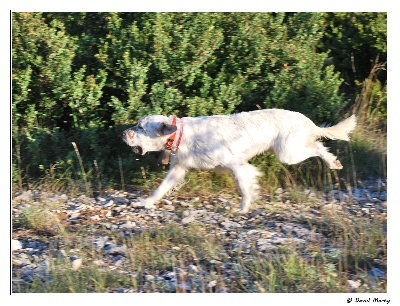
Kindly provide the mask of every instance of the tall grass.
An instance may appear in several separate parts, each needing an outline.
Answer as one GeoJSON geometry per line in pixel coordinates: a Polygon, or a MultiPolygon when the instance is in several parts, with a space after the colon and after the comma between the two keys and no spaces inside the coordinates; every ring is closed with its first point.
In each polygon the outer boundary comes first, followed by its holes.
{"type": "MultiPolygon", "coordinates": [[[[299,167],[280,165],[273,155],[267,154],[250,160],[264,172],[264,176],[260,178],[261,192],[271,195],[271,201],[266,208],[267,212],[287,210],[284,202],[275,201],[272,196],[278,186],[286,189],[291,203],[297,203],[300,213],[291,214],[288,221],[306,224],[314,231],[324,234],[325,241],[311,240],[306,245],[293,243],[282,245],[275,250],[264,252],[257,251],[256,245],[252,244],[249,252],[240,248],[236,249],[226,240],[211,233],[208,228],[194,225],[186,226],[171,223],[138,233],[129,238],[121,238],[110,230],[102,229],[102,234],[112,237],[127,246],[128,265],[122,274],[97,266],[94,261],[102,258],[102,254],[96,251],[89,241],[93,238],[87,229],[72,232],[62,226],[53,213],[58,204],[43,202],[32,204],[24,209],[17,225],[39,232],[46,232],[59,237],[59,242],[67,248],[74,248],[82,261],[82,267],[75,271],[68,260],[60,258],[51,258],[48,278],[44,281],[35,279],[30,286],[16,285],[15,292],[109,292],[125,287],[134,292],[185,292],[187,283],[193,292],[318,292],[386,292],[386,281],[373,279],[368,271],[377,264],[377,258],[381,269],[386,270],[387,245],[385,216],[377,216],[372,220],[364,217],[350,214],[343,210],[320,209],[320,215],[316,219],[303,218],[301,212],[314,207],[321,208],[318,198],[310,199],[304,191],[329,193],[333,190],[352,192],[351,188],[362,184],[362,180],[369,177],[386,178],[386,147],[385,136],[366,137],[360,129],[353,134],[351,143],[338,142],[329,144],[342,162],[344,169],[340,171],[331,171],[317,158],[308,159],[299,167]],[[168,272],[175,272],[174,283],[155,279],[149,281],[145,276],[168,272]],[[348,279],[362,279],[362,286],[350,289],[348,279]],[[189,269],[189,265],[195,265],[199,270],[195,273],[189,269]],[[179,269],[186,273],[175,273],[179,269]],[[216,285],[208,286],[214,280],[216,285]]],[[[231,175],[222,175],[201,171],[191,171],[180,189],[172,193],[171,196],[217,195],[222,192],[233,197],[238,196],[235,182],[231,175]]],[[[44,177],[36,183],[37,187],[45,187],[54,191],[68,190],[75,193],[81,192],[80,184],[84,186],[83,192],[94,194],[93,185],[89,180],[91,172],[85,172],[81,161],[81,173],[75,173],[69,166],[61,176],[54,171],[57,165],[46,169],[44,177]]],[[[165,175],[165,171],[155,172],[142,168],[138,164],[137,169],[145,184],[133,186],[147,191],[155,189],[165,175]]],[[[123,175],[124,161],[119,159],[122,186],[128,186],[123,175]]],[[[96,165],[98,186],[101,191],[100,171],[96,165]]],[[[80,154],[76,151],[77,160],[82,161],[80,154]]]]}
{"type": "Polygon", "coordinates": [[[75,142],[72,142],[72,144],[76,153],[78,159],[82,174],[83,179],[85,184],[86,194],[87,196],[91,196],[92,195],[92,191],[90,182],[87,180],[87,176],[84,167],[83,162],[81,157],[77,146],[75,142]]]}

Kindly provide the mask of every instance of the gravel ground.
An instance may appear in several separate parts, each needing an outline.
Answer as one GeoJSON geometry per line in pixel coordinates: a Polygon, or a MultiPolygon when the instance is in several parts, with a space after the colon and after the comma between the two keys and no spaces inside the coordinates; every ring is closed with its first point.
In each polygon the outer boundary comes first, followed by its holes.
{"type": "MultiPolygon", "coordinates": [[[[24,209],[44,203],[53,203],[55,208],[50,210],[64,226],[72,231],[86,229],[91,233],[89,242],[102,257],[92,261],[95,265],[116,273],[128,273],[135,274],[130,265],[128,257],[129,249],[127,245],[118,243],[110,233],[118,233],[120,237],[128,238],[150,229],[175,224],[183,227],[197,224],[207,229],[208,234],[217,237],[234,252],[240,250],[244,257],[255,251],[266,256],[272,251],[285,244],[305,245],[316,240],[323,244],[327,253],[336,251],[329,243],[324,233],[313,230],[305,221],[321,219],[326,211],[340,211],[347,215],[353,215],[368,219],[377,218],[386,218],[386,181],[378,180],[371,180],[360,183],[363,188],[354,188],[350,191],[333,191],[328,194],[320,194],[307,189],[300,192],[301,204],[294,200],[289,191],[278,188],[273,195],[262,194],[256,208],[245,216],[233,213],[234,208],[238,207],[240,199],[235,195],[222,193],[207,197],[183,197],[173,194],[163,199],[157,206],[156,210],[145,210],[136,203],[146,194],[136,192],[112,191],[94,198],[84,196],[72,197],[65,194],[53,194],[31,190],[14,194],[12,209],[13,224],[12,243],[12,284],[14,293],[20,285],[29,286],[34,279],[49,281],[48,277],[51,258],[60,257],[68,260],[74,272],[82,267],[82,259],[77,251],[59,243],[57,235],[45,232],[39,233],[19,224],[24,209]]],[[[177,286],[196,293],[199,289],[194,284],[199,281],[198,273],[206,273],[199,266],[190,265],[183,268],[176,268],[171,271],[160,271],[156,274],[143,274],[143,285],[136,292],[146,292],[146,285],[155,281],[163,284],[172,292],[177,291],[177,286]],[[177,280],[180,273],[192,276],[184,285],[177,280]]],[[[386,278],[386,272],[377,258],[377,264],[368,271],[372,280],[378,281],[386,278]]],[[[226,278],[232,277],[236,268],[232,263],[211,259],[210,262],[220,266],[226,278]]],[[[218,292],[228,292],[227,288],[217,287],[215,281],[211,280],[204,285],[207,289],[214,288],[218,292]]],[[[356,289],[362,284],[358,278],[348,279],[349,289],[356,289]]],[[[109,292],[134,292],[131,288],[116,288],[109,292]]]]}

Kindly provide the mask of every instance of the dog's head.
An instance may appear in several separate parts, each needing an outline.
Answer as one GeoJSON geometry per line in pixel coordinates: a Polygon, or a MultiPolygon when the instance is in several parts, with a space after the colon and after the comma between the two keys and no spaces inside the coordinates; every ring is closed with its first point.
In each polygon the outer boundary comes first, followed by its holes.
{"type": "Polygon", "coordinates": [[[177,130],[176,126],[171,124],[171,118],[160,115],[152,115],[143,118],[139,120],[136,126],[123,131],[122,136],[123,140],[131,147],[134,152],[138,154],[143,155],[147,152],[152,151],[159,151],[164,149],[169,136],[177,130]]]}

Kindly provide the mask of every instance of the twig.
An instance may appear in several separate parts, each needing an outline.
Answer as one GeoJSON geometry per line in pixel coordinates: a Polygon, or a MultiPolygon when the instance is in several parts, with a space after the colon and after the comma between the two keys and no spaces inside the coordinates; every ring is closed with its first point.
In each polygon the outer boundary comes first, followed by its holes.
{"type": "Polygon", "coordinates": [[[120,156],[118,154],[119,167],[121,179],[121,184],[123,192],[125,190],[124,177],[122,165],[122,161],[120,156]]]}
{"type": "Polygon", "coordinates": [[[73,145],[80,164],[81,169],[83,178],[84,180],[86,192],[86,194],[89,198],[92,194],[90,187],[90,185],[87,180],[86,173],[84,169],[83,163],[81,157],[79,153],[79,151],[75,142],[72,142],[72,146],[73,145]]]}
{"type": "Polygon", "coordinates": [[[95,170],[96,168],[96,173],[98,184],[98,186],[99,194],[102,195],[102,186],[101,181],[100,174],[97,162],[98,161],[94,160],[95,170]]]}

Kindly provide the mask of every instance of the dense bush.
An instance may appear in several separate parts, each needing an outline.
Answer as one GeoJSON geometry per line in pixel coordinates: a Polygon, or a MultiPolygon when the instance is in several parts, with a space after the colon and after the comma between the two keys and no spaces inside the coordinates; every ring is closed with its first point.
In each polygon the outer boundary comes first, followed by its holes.
{"type": "MultiPolygon", "coordinates": [[[[351,14],[350,18],[344,13],[146,13],[12,13],[12,83],[13,177],[22,184],[22,177],[40,177],[52,164],[60,174],[73,167],[76,174],[80,171],[71,142],[76,142],[88,173],[94,173],[93,160],[97,161],[102,174],[110,183],[120,181],[120,168],[137,169],[148,164],[153,155],[135,162],[128,147],[123,144],[119,137],[121,131],[141,117],[152,113],[181,116],[224,114],[261,108],[284,108],[302,112],[317,123],[336,122],[354,97],[348,87],[343,89],[343,77],[348,82],[349,64],[345,52],[352,46],[360,55],[358,68],[378,55],[386,57],[386,14],[366,13],[351,14]],[[348,43],[356,36],[357,44],[348,43]]],[[[362,69],[352,77],[350,87],[354,90],[367,76],[362,69]]],[[[133,171],[124,178],[129,182],[140,177],[139,171],[133,171]]],[[[385,83],[385,75],[379,82],[385,83]]]]}

